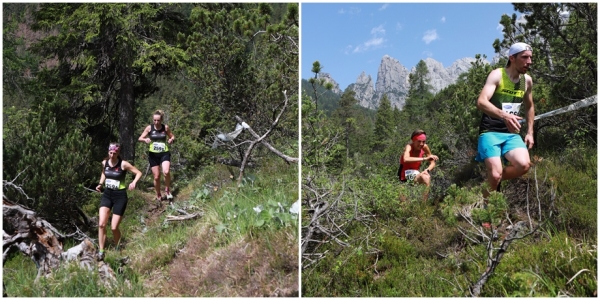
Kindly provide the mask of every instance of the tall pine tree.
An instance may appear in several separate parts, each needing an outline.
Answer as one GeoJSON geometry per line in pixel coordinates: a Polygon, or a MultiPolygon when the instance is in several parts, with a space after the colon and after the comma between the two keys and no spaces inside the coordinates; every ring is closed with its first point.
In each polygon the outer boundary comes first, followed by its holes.
{"type": "Polygon", "coordinates": [[[71,116],[71,121],[60,125],[69,126],[74,122],[86,124],[89,133],[106,145],[111,140],[119,140],[122,146],[121,154],[124,159],[132,160],[135,156],[135,119],[136,101],[155,91],[155,76],[171,71],[185,60],[185,53],[174,44],[178,32],[187,30],[186,22],[182,14],[175,12],[173,5],[154,3],[48,3],[41,5],[35,16],[34,29],[49,33],[33,46],[34,50],[47,59],[46,69],[38,75],[47,93],[38,96],[38,101],[60,101],[66,105],[56,106],[58,113],[64,116],[71,116]],[[114,131],[105,128],[117,127],[118,138],[113,137],[114,131]]]}
{"type": "Polygon", "coordinates": [[[427,76],[429,72],[424,60],[420,60],[416,67],[415,72],[409,75],[409,90],[404,110],[410,122],[422,121],[417,116],[421,114],[417,113],[427,108],[427,104],[433,97],[432,88],[427,79],[427,76]]]}
{"type": "Polygon", "coordinates": [[[346,151],[346,159],[350,158],[350,137],[354,132],[356,121],[356,105],[358,101],[355,97],[355,92],[351,90],[346,90],[340,99],[339,103],[339,107],[334,111],[334,117],[338,118],[338,122],[343,128],[344,132],[344,136],[346,151]]]}
{"type": "Polygon", "coordinates": [[[385,94],[381,100],[376,114],[375,127],[373,135],[374,139],[373,143],[373,147],[374,151],[379,152],[384,150],[386,146],[390,145],[393,132],[395,127],[394,120],[394,114],[392,109],[390,101],[385,94]]]}

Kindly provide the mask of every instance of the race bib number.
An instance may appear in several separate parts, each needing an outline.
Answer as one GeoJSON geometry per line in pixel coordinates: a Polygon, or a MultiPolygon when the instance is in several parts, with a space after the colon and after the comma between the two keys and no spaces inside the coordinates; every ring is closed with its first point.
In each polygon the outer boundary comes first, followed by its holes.
{"type": "Polygon", "coordinates": [[[109,179],[107,178],[105,182],[105,184],[106,188],[110,189],[115,190],[119,189],[120,183],[120,181],[119,180],[109,179]]]}
{"type": "Polygon", "coordinates": [[[405,171],[405,176],[406,180],[411,181],[413,181],[420,172],[418,170],[408,169],[406,170],[405,171]]]}
{"type": "Polygon", "coordinates": [[[152,146],[153,152],[164,152],[166,151],[166,147],[165,143],[154,142],[152,146]]]}
{"type": "Polygon", "coordinates": [[[522,103],[502,103],[502,110],[507,113],[514,115],[518,115],[520,110],[521,104],[522,103]]]}

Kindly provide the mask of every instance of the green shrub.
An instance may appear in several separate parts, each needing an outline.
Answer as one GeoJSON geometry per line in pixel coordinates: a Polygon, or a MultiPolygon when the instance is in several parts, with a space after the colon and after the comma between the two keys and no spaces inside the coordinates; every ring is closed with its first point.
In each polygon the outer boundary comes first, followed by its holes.
{"type": "Polygon", "coordinates": [[[547,239],[545,238],[532,243],[517,242],[513,244],[509,255],[505,255],[496,271],[484,289],[485,296],[524,297],[554,297],[563,296],[586,297],[594,296],[597,286],[597,249],[593,240],[581,241],[571,238],[563,231],[547,239]]]}
{"type": "Polygon", "coordinates": [[[555,204],[557,211],[557,226],[563,227],[572,236],[578,238],[592,238],[597,236],[597,178],[594,171],[597,166],[596,162],[597,158],[597,154],[589,155],[579,155],[575,161],[583,160],[582,166],[576,167],[569,164],[555,163],[549,163],[548,171],[556,186],[558,197],[555,204]]]}
{"type": "Polygon", "coordinates": [[[55,222],[55,226],[61,224],[69,224],[79,218],[75,207],[84,205],[87,200],[89,192],[82,188],[94,177],[99,176],[100,171],[99,164],[95,170],[90,162],[91,140],[83,134],[79,128],[65,124],[61,124],[53,117],[51,112],[43,110],[39,113],[19,114],[9,114],[7,123],[4,129],[4,161],[14,162],[3,166],[3,175],[5,179],[21,186],[28,197],[26,197],[15,189],[6,189],[6,193],[9,198],[26,206],[38,212],[49,221],[55,222]],[[21,126],[24,122],[28,126],[21,126]]]}
{"type": "Polygon", "coordinates": [[[479,191],[477,188],[474,192],[472,188],[464,187],[459,187],[455,184],[452,184],[447,191],[447,194],[444,199],[439,206],[442,214],[446,222],[450,225],[456,225],[458,218],[460,209],[466,205],[472,205],[476,203],[482,199],[478,193],[479,191]]]}
{"type": "Polygon", "coordinates": [[[366,198],[364,202],[367,210],[381,219],[388,219],[397,217],[401,209],[398,193],[398,186],[394,181],[375,175],[364,181],[356,181],[352,183],[352,190],[356,190],[366,198]]]}

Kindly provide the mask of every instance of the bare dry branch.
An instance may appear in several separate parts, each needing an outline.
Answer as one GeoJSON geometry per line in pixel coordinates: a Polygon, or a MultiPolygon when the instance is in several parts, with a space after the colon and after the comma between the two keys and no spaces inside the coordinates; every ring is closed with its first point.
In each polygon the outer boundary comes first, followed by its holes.
{"type": "MultiPolygon", "coordinates": [[[[507,220],[511,225],[505,228],[510,231],[501,241],[499,247],[494,247],[494,242],[497,232],[496,228],[492,227],[492,237],[478,235],[484,238],[483,241],[487,243],[486,249],[487,257],[487,267],[478,280],[468,288],[471,296],[475,297],[479,296],[483,287],[489,278],[494,272],[511,243],[516,240],[523,239],[536,233],[545,223],[549,221],[552,215],[551,209],[544,221],[542,215],[541,201],[539,194],[539,183],[537,179],[536,167],[534,165],[534,181],[536,193],[535,194],[538,201],[538,222],[534,225],[529,209],[529,185],[528,183],[526,196],[528,221],[520,221],[514,224],[507,216],[507,220]]],[[[470,241],[474,243],[478,239],[472,238],[473,231],[468,231],[459,227],[459,231],[470,241]]],[[[555,192],[553,187],[550,188],[550,207],[554,206],[555,192]]],[[[467,219],[470,225],[478,230],[475,231],[479,232],[481,228],[475,225],[472,220],[467,219]]]]}
{"type": "Polygon", "coordinates": [[[31,258],[36,264],[38,271],[35,281],[38,281],[41,277],[50,275],[52,271],[60,266],[62,259],[78,259],[81,266],[91,270],[93,266],[98,266],[98,270],[100,277],[104,279],[103,284],[112,285],[116,280],[114,273],[108,264],[101,262],[96,263],[95,259],[96,249],[92,242],[78,228],[75,233],[68,235],[62,234],[48,222],[38,217],[35,212],[24,207],[9,200],[4,195],[3,200],[3,221],[4,225],[3,236],[3,262],[5,261],[10,249],[16,248],[23,253],[31,258]],[[64,252],[62,242],[66,237],[84,238],[82,243],[64,252]]]}

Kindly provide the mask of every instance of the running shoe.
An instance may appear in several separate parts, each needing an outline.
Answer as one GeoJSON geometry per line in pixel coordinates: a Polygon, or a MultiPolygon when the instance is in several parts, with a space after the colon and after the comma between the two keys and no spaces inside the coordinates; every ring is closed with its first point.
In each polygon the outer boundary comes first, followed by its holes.
{"type": "Polygon", "coordinates": [[[97,260],[99,261],[103,261],[105,256],[105,253],[103,252],[98,252],[97,255],[97,260]]]}
{"type": "Polygon", "coordinates": [[[166,197],[167,200],[171,201],[173,199],[173,195],[168,191],[165,191],[166,197]]]}

